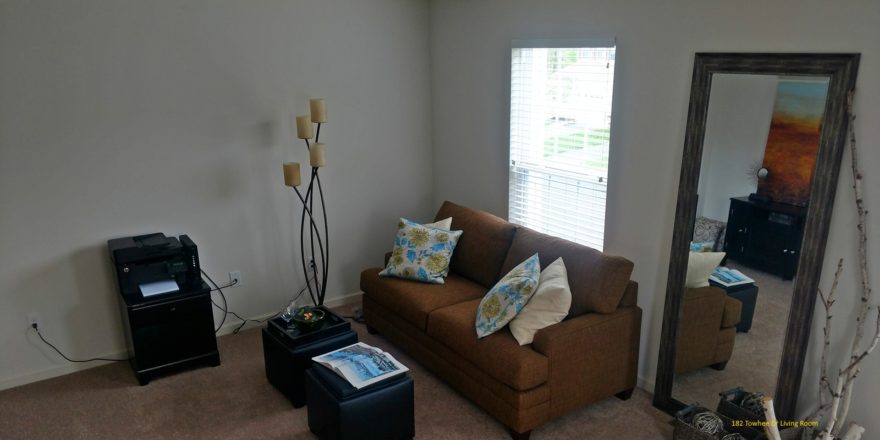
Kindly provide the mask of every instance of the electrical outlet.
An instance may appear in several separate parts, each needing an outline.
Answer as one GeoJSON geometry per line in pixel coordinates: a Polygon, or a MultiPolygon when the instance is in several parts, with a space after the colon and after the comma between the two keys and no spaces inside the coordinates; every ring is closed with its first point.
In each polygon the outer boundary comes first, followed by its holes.
{"type": "Polygon", "coordinates": [[[32,312],[26,315],[28,325],[32,327],[35,323],[38,327],[41,326],[41,318],[39,314],[40,313],[32,312]]]}
{"type": "Polygon", "coordinates": [[[309,256],[308,260],[309,268],[314,268],[316,267],[314,258],[313,256],[309,256]]]}
{"type": "Polygon", "coordinates": [[[229,277],[229,282],[230,284],[235,282],[236,283],[231,286],[232,288],[241,286],[243,283],[242,277],[241,276],[241,272],[238,270],[233,270],[235,271],[230,271],[228,275],[229,277]]]}

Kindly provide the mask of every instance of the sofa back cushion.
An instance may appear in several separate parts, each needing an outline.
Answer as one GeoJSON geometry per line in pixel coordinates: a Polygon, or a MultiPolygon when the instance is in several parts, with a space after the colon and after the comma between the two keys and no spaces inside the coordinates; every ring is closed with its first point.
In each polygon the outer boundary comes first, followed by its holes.
{"type": "Polygon", "coordinates": [[[618,308],[628,284],[633,268],[633,263],[625,258],[607,255],[594,249],[566,240],[545,234],[523,227],[518,227],[502,268],[505,273],[531,255],[538,252],[542,265],[542,269],[560,257],[565,261],[572,298],[571,308],[568,317],[575,317],[587,312],[612,313],[618,308]]]}
{"type": "MultiPolygon", "coordinates": [[[[435,219],[453,218],[452,229],[463,231],[452,257],[451,270],[488,288],[492,287],[499,279],[501,268],[515,232],[516,226],[500,218],[485,212],[465,207],[446,201],[439,210],[435,219]]],[[[504,273],[508,271],[531,255],[529,254],[510,266],[504,273]]]]}

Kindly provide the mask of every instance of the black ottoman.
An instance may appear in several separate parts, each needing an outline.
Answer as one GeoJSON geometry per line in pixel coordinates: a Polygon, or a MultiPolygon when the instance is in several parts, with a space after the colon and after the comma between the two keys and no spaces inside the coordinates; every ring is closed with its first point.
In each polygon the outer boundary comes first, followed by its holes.
{"type": "Polygon", "coordinates": [[[322,440],[353,439],[399,440],[414,438],[414,382],[407,374],[402,374],[360,389],[355,388],[337,374],[322,366],[317,365],[305,372],[308,404],[308,422],[310,430],[322,440]]]}
{"type": "Polygon", "coordinates": [[[727,295],[735,299],[739,300],[742,304],[741,318],[739,322],[736,326],[737,332],[747,333],[751,327],[755,310],[756,303],[759,290],[758,286],[753,283],[738,286],[726,287],[720,284],[710,280],[710,285],[720,288],[726,291],[727,295]]]}
{"type": "MultiPolygon", "coordinates": [[[[296,330],[284,327],[283,322],[278,318],[271,321],[262,331],[262,341],[266,376],[269,382],[289,399],[295,408],[303,407],[306,403],[305,381],[304,372],[313,366],[311,358],[358,342],[357,333],[350,329],[348,322],[338,318],[342,322],[327,329],[317,330],[308,334],[300,335],[296,330]]],[[[337,317],[328,315],[328,319],[337,317]]]]}

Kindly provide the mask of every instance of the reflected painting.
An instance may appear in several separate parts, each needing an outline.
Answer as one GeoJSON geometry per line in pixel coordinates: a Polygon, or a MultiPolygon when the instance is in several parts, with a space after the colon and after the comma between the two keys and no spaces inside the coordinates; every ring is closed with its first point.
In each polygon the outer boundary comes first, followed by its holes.
{"type": "Polygon", "coordinates": [[[828,88],[828,80],[779,79],[776,98],[762,167],[769,169],[769,176],[759,182],[757,191],[760,195],[769,197],[771,201],[799,206],[806,206],[810,195],[810,186],[816,162],[820,136],[821,122],[823,116],[828,88]]]}

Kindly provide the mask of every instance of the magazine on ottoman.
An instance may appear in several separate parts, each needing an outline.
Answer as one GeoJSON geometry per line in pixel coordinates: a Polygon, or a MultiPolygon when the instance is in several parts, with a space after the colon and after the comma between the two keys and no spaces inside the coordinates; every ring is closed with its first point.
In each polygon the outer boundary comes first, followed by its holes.
{"type": "Polygon", "coordinates": [[[709,280],[713,281],[726,287],[732,287],[747,284],[752,284],[756,281],[737,270],[721,266],[715,268],[713,272],[709,277],[709,280]]]}
{"type": "Polygon", "coordinates": [[[406,372],[408,368],[398,361],[390,354],[370,345],[359,342],[313,358],[313,361],[333,371],[348,381],[355,388],[360,389],[369,385],[406,372]]]}

